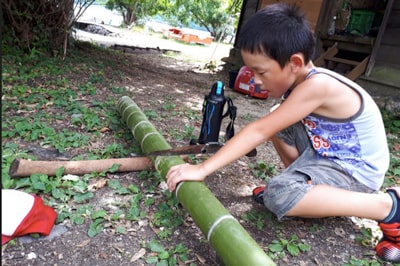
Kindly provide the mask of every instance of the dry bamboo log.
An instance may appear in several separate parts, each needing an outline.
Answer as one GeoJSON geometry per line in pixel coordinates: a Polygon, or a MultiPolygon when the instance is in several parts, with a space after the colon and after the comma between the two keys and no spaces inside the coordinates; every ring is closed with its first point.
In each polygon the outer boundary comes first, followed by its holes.
{"type": "Polygon", "coordinates": [[[106,171],[115,164],[119,165],[117,172],[122,172],[139,171],[153,168],[153,165],[151,161],[148,157],[133,157],[131,158],[110,159],[75,161],[34,161],[22,159],[15,159],[11,164],[9,173],[11,177],[25,177],[35,173],[41,174],[45,174],[49,176],[54,176],[60,167],[64,167],[63,174],[68,174],[81,175],[89,173],[106,171]]]}
{"type": "MultiPolygon", "coordinates": [[[[250,266],[254,265],[275,265],[274,263],[234,217],[228,212],[203,182],[181,182],[177,188],[175,194],[179,201],[189,213],[195,222],[199,227],[211,245],[226,265],[250,266]]],[[[133,100],[126,96],[122,96],[118,101],[118,105],[122,118],[126,122],[134,137],[141,145],[142,151],[146,154],[155,151],[169,149],[170,145],[166,141],[148,120],[133,100]]],[[[153,162],[156,170],[165,178],[168,171],[173,165],[185,163],[179,156],[150,156],[153,162]]]]}

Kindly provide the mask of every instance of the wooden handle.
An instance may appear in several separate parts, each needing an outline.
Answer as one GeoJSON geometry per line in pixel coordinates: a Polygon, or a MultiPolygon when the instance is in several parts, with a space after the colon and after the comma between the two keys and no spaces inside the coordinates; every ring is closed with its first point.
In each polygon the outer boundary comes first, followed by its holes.
{"type": "Polygon", "coordinates": [[[148,157],[134,157],[130,158],[110,159],[76,161],[35,161],[23,159],[15,159],[11,164],[9,173],[11,177],[25,177],[35,173],[41,174],[45,174],[49,176],[54,176],[60,167],[65,167],[63,174],[68,174],[81,175],[94,172],[100,172],[105,171],[115,164],[119,165],[117,172],[141,171],[147,169],[152,169],[153,165],[151,161],[148,157]]]}

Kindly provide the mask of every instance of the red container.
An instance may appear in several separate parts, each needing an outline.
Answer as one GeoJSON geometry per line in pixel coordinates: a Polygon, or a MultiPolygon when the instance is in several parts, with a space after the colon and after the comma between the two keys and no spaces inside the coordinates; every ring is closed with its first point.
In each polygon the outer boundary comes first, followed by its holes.
{"type": "Polygon", "coordinates": [[[263,99],[267,99],[268,97],[268,92],[264,90],[261,90],[259,86],[254,83],[254,75],[252,71],[244,65],[239,71],[239,72],[235,81],[234,90],[248,95],[255,98],[263,99]]]}

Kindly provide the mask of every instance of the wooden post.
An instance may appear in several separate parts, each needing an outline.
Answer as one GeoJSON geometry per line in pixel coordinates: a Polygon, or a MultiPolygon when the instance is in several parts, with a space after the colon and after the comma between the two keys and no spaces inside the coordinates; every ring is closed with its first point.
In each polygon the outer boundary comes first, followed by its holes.
{"type": "Polygon", "coordinates": [[[74,161],[34,161],[18,158],[13,161],[10,167],[10,172],[9,170],[10,177],[25,177],[35,173],[41,174],[45,174],[49,176],[54,176],[60,167],[64,167],[63,175],[64,174],[83,175],[88,173],[105,171],[112,167],[115,163],[118,167],[117,172],[123,172],[140,171],[153,168],[151,160],[147,157],[133,157],[129,158],[109,159],[74,161]]]}

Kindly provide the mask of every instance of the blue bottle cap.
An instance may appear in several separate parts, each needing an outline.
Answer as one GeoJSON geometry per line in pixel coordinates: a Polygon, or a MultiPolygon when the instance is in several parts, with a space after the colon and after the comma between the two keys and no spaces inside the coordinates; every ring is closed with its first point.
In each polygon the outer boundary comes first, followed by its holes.
{"type": "Polygon", "coordinates": [[[223,83],[221,81],[217,81],[216,95],[221,95],[222,93],[223,87],[223,83]]]}

